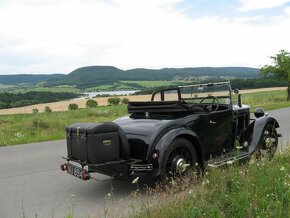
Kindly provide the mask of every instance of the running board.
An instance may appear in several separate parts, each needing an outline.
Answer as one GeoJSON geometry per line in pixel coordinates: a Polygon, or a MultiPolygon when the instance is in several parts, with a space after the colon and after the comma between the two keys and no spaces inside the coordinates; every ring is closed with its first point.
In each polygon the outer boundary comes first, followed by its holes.
{"type": "Polygon", "coordinates": [[[244,159],[250,156],[248,152],[240,151],[232,151],[228,153],[218,157],[214,159],[209,160],[207,165],[208,167],[212,167],[214,168],[222,166],[227,164],[231,164],[236,161],[244,159]]]}

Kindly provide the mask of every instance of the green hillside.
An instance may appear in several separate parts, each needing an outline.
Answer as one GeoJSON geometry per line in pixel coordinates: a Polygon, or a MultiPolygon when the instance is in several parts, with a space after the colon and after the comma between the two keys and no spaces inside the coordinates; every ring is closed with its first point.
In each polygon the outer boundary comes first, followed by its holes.
{"type": "Polygon", "coordinates": [[[83,89],[93,87],[100,85],[114,85],[114,83],[121,81],[146,81],[165,80],[169,81],[178,80],[194,80],[194,78],[204,77],[217,78],[254,78],[258,76],[259,70],[254,68],[240,67],[227,67],[213,68],[209,67],[189,68],[166,68],[155,70],[157,69],[143,69],[143,68],[127,70],[122,70],[115,67],[109,66],[90,66],[76,69],[71,73],[60,78],[49,80],[43,85],[49,87],[61,85],[74,85],[79,88],[83,89]]]}
{"type": "Polygon", "coordinates": [[[21,84],[32,84],[46,81],[50,79],[58,79],[62,77],[64,75],[60,74],[36,74],[19,74],[17,75],[0,75],[0,84],[10,85],[21,84]]]}

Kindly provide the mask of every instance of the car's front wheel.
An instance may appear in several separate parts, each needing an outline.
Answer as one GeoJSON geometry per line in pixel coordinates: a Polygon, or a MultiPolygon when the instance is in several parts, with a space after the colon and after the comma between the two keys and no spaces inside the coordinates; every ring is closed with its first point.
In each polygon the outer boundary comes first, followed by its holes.
{"type": "Polygon", "coordinates": [[[165,181],[175,176],[182,176],[186,174],[189,170],[194,168],[197,162],[197,154],[195,149],[191,142],[183,138],[177,138],[170,144],[166,152],[165,153],[163,161],[163,165],[161,167],[160,177],[162,181],[165,181]]]}
{"type": "Polygon", "coordinates": [[[255,153],[255,158],[257,159],[266,158],[270,160],[272,159],[277,149],[278,143],[278,135],[276,129],[274,125],[270,123],[268,123],[265,128],[263,132],[262,139],[262,144],[259,145],[255,153]]]}

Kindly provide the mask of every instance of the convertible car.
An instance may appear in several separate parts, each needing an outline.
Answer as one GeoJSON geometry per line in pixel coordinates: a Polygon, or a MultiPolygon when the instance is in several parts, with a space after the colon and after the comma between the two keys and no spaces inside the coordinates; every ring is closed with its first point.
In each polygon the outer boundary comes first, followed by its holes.
{"type": "Polygon", "coordinates": [[[276,130],[279,126],[278,121],[271,117],[260,108],[254,111],[255,119],[250,119],[250,106],[242,104],[242,99],[238,89],[232,90],[229,82],[218,82],[205,84],[182,86],[162,90],[152,93],[151,101],[141,102],[128,102],[128,116],[122,117],[112,122],[100,123],[76,123],[66,127],[68,156],[63,157],[67,162],[61,165],[62,170],[83,180],[91,179],[91,174],[96,172],[114,177],[130,178],[132,175],[145,174],[154,178],[158,178],[164,181],[174,175],[183,175],[190,170],[221,166],[232,162],[248,160],[250,156],[272,158],[277,148],[279,135],[276,130]]]}

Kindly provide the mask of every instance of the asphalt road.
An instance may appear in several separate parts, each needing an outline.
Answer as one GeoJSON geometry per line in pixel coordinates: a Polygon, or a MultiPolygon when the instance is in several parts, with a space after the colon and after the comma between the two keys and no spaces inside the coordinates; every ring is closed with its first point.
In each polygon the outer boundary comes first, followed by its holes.
{"type": "MultiPolygon", "coordinates": [[[[66,155],[66,143],[63,139],[59,141],[53,141],[3,147],[0,148],[0,217],[6,218],[25,217],[63,217],[73,211],[74,217],[96,217],[103,216],[105,205],[105,198],[113,187],[114,200],[125,199],[129,194],[136,189],[135,185],[128,182],[114,179],[100,175],[95,176],[99,181],[94,180],[84,181],[80,180],[60,171],[59,166],[64,162],[60,157],[66,155]]],[[[290,141],[290,107],[269,112],[269,115],[276,118],[280,124],[278,132],[284,134],[279,143],[280,147],[290,141]]],[[[127,206],[126,199],[123,203],[115,214],[117,214],[127,206]]]]}

